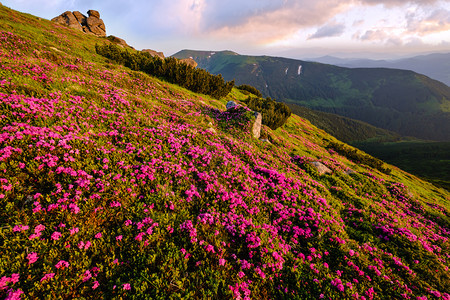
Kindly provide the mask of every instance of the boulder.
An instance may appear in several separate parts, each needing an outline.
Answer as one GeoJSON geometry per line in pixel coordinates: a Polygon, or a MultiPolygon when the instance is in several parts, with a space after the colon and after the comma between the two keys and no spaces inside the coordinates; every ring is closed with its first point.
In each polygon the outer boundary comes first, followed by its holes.
{"type": "Polygon", "coordinates": [[[151,56],[154,57],[156,56],[162,59],[165,59],[165,57],[163,53],[164,52],[158,52],[154,50],[148,49],[143,49],[142,52],[146,52],[150,53],[151,56]]]}
{"type": "Polygon", "coordinates": [[[320,175],[327,174],[331,174],[332,172],[329,168],[322,163],[317,161],[313,161],[315,162],[310,162],[311,165],[316,168],[318,172],[320,175]]]}
{"type": "Polygon", "coordinates": [[[78,11],[71,12],[67,11],[60,15],[52,19],[52,21],[75,29],[80,30],[86,33],[93,34],[97,36],[106,37],[106,28],[104,23],[100,16],[99,12],[94,10],[88,10],[88,17],[84,16],[83,14],[78,11]]]}
{"type": "Polygon", "coordinates": [[[111,35],[107,37],[108,39],[109,40],[114,43],[120,46],[125,47],[131,48],[134,49],[134,48],[128,45],[125,40],[122,39],[118,37],[111,35]]]}
{"type": "Polygon", "coordinates": [[[82,29],[87,33],[91,33],[98,36],[106,36],[106,29],[103,20],[100,19],[92,15],[86,19],[86,26],[82,29]]]}
{"type": "Polygon", "coordinates": [[[226,109],[229,110],[236,107],[237,105],[238,104],[233,101],[228,101],[226,105],[226,109]]]}
{"type": "Polygon", "coordinates": [[[344,173],[348,175],[356,173],[355,171],[351,169],[347,169],[344,173]]]}
{"type": "Polygon", "coordinates": [[[65,12],[59,16],[52,19],[52,21],[62,25],[65,25],[71,28],[77,29],[78,30],[82,30],[82,26],[81,25],[78,21],[77,19],[72,12],[68,11],[65,12]]]}
{"type": "Polygon", "coordinates": [[[98,11],[94,10],[89,10],[87,13],[89,17],[93,17],[99,19],[100,19],[100,13],[98,11]]]}
{"type": "Polygon", "coordinates": [[[73,14],[77,20],[81,25],[82,26],[86,26],[86,21],[87,17],[80,12],[78,11],[74,11],[73,14]]]}
{"type": "Polygon", "coordinates": [[[261,131],[262,121],[262,114],[258,112],[255,112],[255,121],[253,124],[252,129],[252,133],[254,138],[259,139],[261,131]]]}

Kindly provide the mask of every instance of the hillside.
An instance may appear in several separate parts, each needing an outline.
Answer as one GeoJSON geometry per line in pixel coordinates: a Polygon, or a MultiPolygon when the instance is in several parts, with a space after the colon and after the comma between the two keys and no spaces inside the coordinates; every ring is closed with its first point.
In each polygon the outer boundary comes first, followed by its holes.
{"type": "Polygon", "coordinates": [[[382,68],[346,68],[317,63],[284,58],[263,56],[246,56],[227,51],[221,52],[212,52],[183,50],[173,56],[177,58],[191,57],[198,62],[199,66],[215,74],[221,74],[227,80],[235,79],[237,84],[249,84],[260,90],[265,95],[287,103],[291,103],[317,110],[340,115],[369,123],[374,126],[393,131],[404,136],[413,136],[420,139],[446,141],[450,141],[450,87],[442,83],[411,71],[382,68]]]}
{"type": "Polygon", "coordinates": [[[450,53],[434,53],[432,54],[422,55],[406,58],[391,60],[352,59],[343,59],[327,56],[308,60],[345,67],[356,68],[381,68],[379,67],[387,68],[391,68],[409,70],[422,74],[444,83],[448,86],[450,86],[450,53]]]}
{"type": "Polygon", "coordinates": [[[275,130],[263,126],[263,132],[270,142],[256,140],[249,131],[253,115],[244,108],[225,111],[228,100],[240,101],[247,97],[236,89],[220,100],[191,91],[114,63],[95,53],[96,44],[109,43],[108,39],[92,36],[0,5],[0,242],[0,298],[16,299],[347,299],[450,298],[450,254],[450,193],[397,168],[372,159],[366,154],[342,143],[298,116],[291,116],[285,125],[275,130]],[[320,175],[312,162],[321,162],[332,172],[320,175]]]}
{"type": "Polygon", "coordinates": [[[371,141],[384,142],[390,142],[400,140],[400,135],[390,131],[375,127],[367,123],[360,121],[333,114],[310,109],[306,107],[299,106],[294,104],[288,104],[293,113],[309,121],[317,127],[325,131],[338,139],[347,143],[358,142],[367,142],[371,141]]]}

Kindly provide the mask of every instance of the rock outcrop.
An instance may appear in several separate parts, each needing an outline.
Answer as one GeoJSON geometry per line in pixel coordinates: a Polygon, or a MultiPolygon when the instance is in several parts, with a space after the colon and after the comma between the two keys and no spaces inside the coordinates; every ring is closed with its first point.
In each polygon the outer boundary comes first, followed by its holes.
{"type": "Polygon", "coordinates": [[[191,66],[195,68],[195,66],[196,68],[198,64],[197,63],[194,59],[190,58],[185,58],[187,59],[182,59],[179,61],[186,63],[186,64],[191,66]]]}
{"type": "Polygon", "coordinates": [[[100,19],[100,12],[93,10],[87,11],[88,17],[87,17],[78,11],[70,12],[72,11],[67,11],[56,17],[51,20],[57,23],[63,25],[82,31],[86,33],[91,34],[102,37],[106,37],[106,28],[104,23],[102,19],[100,19]]]}
{"type": "Polygon", "coordinates": [[[111,35],[106,38],[113,43],[125,48],[130,48],[134,49],[133,47],[128,45],[125,40],[115,36],[111,35]]]}
{"type": "Polygon", "coordinates": [[[52,21],[62,25],[65,25],[71,28],[72,28],[83,31],[82,26],[75,16],[71,11],[66,11],[59,16],[52,19],[52,21]]]}
{"type": "Polygon", "coordinates": [[[154,57],[156,56],[162,59],[165,59],[165,57],[163,53],[164,52],[158,52],[154,50],[148,49],[143,49],[142,52],[146,52],[150,53],[151,56],[154,57]]]}

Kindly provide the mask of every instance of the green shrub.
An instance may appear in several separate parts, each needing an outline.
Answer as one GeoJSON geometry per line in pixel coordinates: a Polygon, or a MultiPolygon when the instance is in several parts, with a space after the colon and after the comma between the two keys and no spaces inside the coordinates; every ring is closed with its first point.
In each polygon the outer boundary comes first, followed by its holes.
{"type": "Polygon", "coordinates": [[[260,91],[254,87],[250,85],[244,84],[237,86],[236,88],[242,91],[246,91],[253,94],[254,95],[260,98],[264,98],[263,97],[260,91]]]}
{"type": "Polygon", "coordinates": [[[249,96],[246,100],[243,101],[249,108],[255,111],[262,113],[262,123],[267,126],[274,130],[284,125],[289,117],[291,116],[291,110],[286,104],[273,100],[269,97],[265,99],[261,98],[257,98],[249,96]]]}
{"type": "Polygon", "coordinates": [[[163,60],[158,57],[152,57],[150,53],[124,50],[113,44],[96,45],[96,52],[101,55],[109,59],[136,71],[142,71],[150,75],[162,78],[172,83],[177,84],[194,92],[209,95],[216,98],[221,98],[226,96],[230,92],[234,85],[234,81],[226,82],[221,75],[213,75],[202,69],[197,69],[172,57],[168,57],[163,60]]]}

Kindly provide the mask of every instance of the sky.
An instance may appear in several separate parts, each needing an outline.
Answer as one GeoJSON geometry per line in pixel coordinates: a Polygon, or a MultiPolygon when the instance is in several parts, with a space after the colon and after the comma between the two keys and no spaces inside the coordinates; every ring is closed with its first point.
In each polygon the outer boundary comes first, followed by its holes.
{"type": "Polygon", "coordinates": [[[380,59],[406,57],[425,53],[450,52],[450,0],[251,0],[42,0],[0,0],[6,6],[19,11],[50,19],[68,10],[73,11],[77,10],[85,14],[90,9],[98,10],[106,26],[107,34],[117,36],[126,40],[128,44],[137,49],[151,49],[164,52],[167,57],[183,49],[220,51],[231,50],[241,54],[281,56],[301,59],[331,55],[341,57],[352,57],[380,59]]]}

